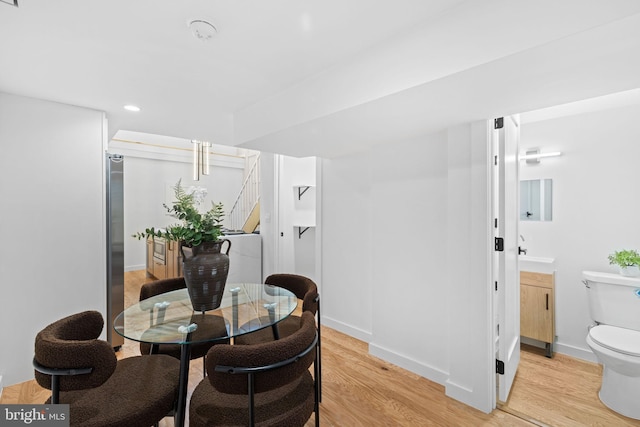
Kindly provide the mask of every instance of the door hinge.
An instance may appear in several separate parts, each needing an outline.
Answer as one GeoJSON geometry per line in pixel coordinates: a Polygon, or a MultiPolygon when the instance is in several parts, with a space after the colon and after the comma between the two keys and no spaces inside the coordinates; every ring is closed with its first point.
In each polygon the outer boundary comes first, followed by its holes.
{"type": "Polygon", "coordinates": [[[504,239],[500,237],[496,237],[495,240],[494,248],[496,252],[497,251],[502,252],[504,249],[504,239]]]}
{"type": "Polygon", "coordinates": [[[496,373],[502,375],[504,375],[505,371],[505,366],[503,361],[496,359],[496,373]]]}
{"type": "Polygon", "coordinates": [[[494,218],[494,228],[498,228],[498,219],[496,218],[494,218]]]}
{"type": "Polygon", "coordinates": [[[499,129],[503,128],[504,124],[504,119],[505,118],[502,117],[494,119],[494,129],[499,129]]]}
{"type": "Polygon", "coordinates": [[[499,290],[498,289],[498,281],[495,281],[495,291],[499,290]]]}
{"type": "Polygon", "coordinates": [[[494,165],[497,165],[498,163],[498,157],[496,154],[494,157],[494,165]]]}

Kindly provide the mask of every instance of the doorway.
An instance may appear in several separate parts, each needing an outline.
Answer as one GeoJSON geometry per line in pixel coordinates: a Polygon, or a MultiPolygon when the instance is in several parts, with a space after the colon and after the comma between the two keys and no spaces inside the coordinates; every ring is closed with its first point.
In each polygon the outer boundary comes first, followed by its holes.
{"type": "MultiPolygon", "coordinates": [[[[570,356],[575,365],[590,362],[592,368],[597,368],[596,361],[585,342],[588,325],[592,323],[588,312],[584,287],[581,281],[581,272],[585,270],[612,271],[606,258],[612,250],[624,247],[636,247],[640,241],[640,230],[624,228],[624,224],[633,221],[628,212],[640,209],[640,201],[626,199],[618,184],[632,178],[637,170],[636,161],[640,151],[635,143],[640,133],[637,117],[640,112],[640,91],[636,90],[631,93],[610,95],[599,99],[522,114],[522,133],[520,152],[536,147],[542,152],[562,152],[560,156],[540,159],[535,165],[520,161],[520,179],[551,179],[553,183],[553,209],[551,221],[522,221],[518,227],[530,256],[554,258],[556,262],[556,323],[555,356],[550,362],[559,361],[561,356],[570,356]]],[[[581,389],[593,389],[594,409],[599,403],[597,396],[599,377],[594,384],[586,384],[584,376],[567,381],[567,387],[560,388],[568,397],[573,391],[569,385],[582,384],[581,389]]],[[[523,363],[518,372],[527,377],[531,375],[523,363]]],[[[537,362],[547,364],[542,349],[537,362]]],[[[551,363],[547,369],[557,369],[551,363]]]]}
{"type": "Polygon", "coordinates": [[[274,159],[276,174],[275,214],[277,223],[277,239],[276,248],[277,258],[274,263],[277,272],[288,272],[302,275],[318,281],[317,273],[320,263],[317,259],[316,239],[317,211],[318,202],[317,169],[318,159],[314,157],[298,158],[275,154],[274,159]]]}

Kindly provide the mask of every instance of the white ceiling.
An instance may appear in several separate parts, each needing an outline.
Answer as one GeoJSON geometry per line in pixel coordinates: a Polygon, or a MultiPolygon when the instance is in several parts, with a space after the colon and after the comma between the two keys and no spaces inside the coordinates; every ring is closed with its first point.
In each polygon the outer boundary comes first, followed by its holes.
{"type": "Polygon", "coordinates": [[[439,130],[460,123],[531,110],[640,87],[640,2],[633,0],[483,0],[268,0],[109,0],[20,0],[18,8],[0,3],[0,91],[91,108],[107,112],[110,136],[121,130],[214,142],[299,156],[315,155],[333,157],[439,130]],[[192,19],[205,19],[217,27],[218,33],[207,43],[193,37],[187,25],[192,19]],[[143,110],[134,114],[121,108],[126,104],[138,104],[143,110]]]}

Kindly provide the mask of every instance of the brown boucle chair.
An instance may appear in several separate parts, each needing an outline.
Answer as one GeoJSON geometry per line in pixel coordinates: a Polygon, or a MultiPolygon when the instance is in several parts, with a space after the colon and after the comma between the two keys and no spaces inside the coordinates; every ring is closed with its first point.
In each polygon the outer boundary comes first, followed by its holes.
{"type": "Polygon", "coordinates": [[[317,331],[313,313],[306,311],[300,319],[300,327],[292,334],[279,340],[253,345],[218,345],[210,349],[207,356],[207,364],[208,377],[201,381],[194,391],[190,401],[189,422],[191,427],[228,425],[291,426],[303,426],[315,411],[315,425],[319,427],[319,417],[317,371],[317,331]],[[309,368],[313,363],[315,376],[311,375],[309,368]]]}
{"type": "MultiPolygon", "coordinates": [[[[290,274],[272,274],[266,278],[265,283],[284,288],[294,293],[298,299],[303,300],[302,311],[308,311],[317,317],[318,345],[318,381],[320,385],[320,401],[322,401],[321,396],[321,333],[320,298],[318,293],[317,286],[313,280],[302,275],[290,274]]],[[[264,343],[272,341],[276,338],[275,333],[277,332],[280,338],[288,336],[292,334],[300,328],[300,317],[292,315],[279,322],[272,328],[264,328],[260,330],[239,336],[234,339],[234,343],[241,345],[264,343]]]]}
{"type": "Polygon", "coordinates": [[[104,325],[103,317],[98,311],[86,311],[66,317],[51,324],[38,333],[35,340],[35,378],[39,385],[52,391],[52,397],[44,403],[70,404],[70,425],[85,427],[147,427],[157,423],[172,410],[177,396],[179,373],[179,361],[167,355],[148,355],[126,358],[118,361],[112,347],[108,342],[98,339],[104,325]]]}
{"type": "MultiPolygon", "coordinates": [[[[225,322],[222,317],[204,313],[194,312],[190,323],[197,323],[198,329],[192,333],[192,340],[198,341],[198,337],[213,337],[218,336],[222,337],[228,335],[225,322]]],[[[143,301],[157,295],[168,292],[186,288],[184,277],[173,278],[158,280],[141,285],[139,300],[144,307],[143,301]]],[[[214,344],[227,344],[231,341],[228,339],[212,342],[203,342],[195,343],[190,345],[190,360],[203,357],[203,377],[206,371],[204,365],[206,353],[214,344]]],[[[169,355],[178,359],[181,357],[181,344],[163,344],[158,346],[156,353],[169,355]]],[[[139,345],[141,354],[151,354],[151,344],[143,342],[139,345]]],[[[151,305],[148,309],[152,309],[151,305]]]]}

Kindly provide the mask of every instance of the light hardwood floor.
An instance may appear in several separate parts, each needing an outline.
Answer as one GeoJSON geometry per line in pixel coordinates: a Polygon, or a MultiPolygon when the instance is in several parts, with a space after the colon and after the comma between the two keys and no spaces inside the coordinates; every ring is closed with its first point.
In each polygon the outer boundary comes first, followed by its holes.
{"type": "MultiPolygon", "coordinates": [[[[523,345],[520,364],[509,399],[504,409],[532,416],[543,425],[564,427],[601,426],[640,427],[640,420],[634,420],[623,416],[607,408],[598,398],[602,372],[600,365],[556,353],[552,359],[544,356],[544,349],[523,345]]],[[[640,406],[640,395],[637,402],[640,406]]]]}
{"type": "MultiPolygon", "coordinates": [[[[367,344],[331,329],[323,327],[322,334],[323,401],[321,405],[321,426],[328,426],[524,426],[543,425],[558,426],[640,426],[640,422],[623,417],[604,407],[597,398],[600,371],[598,365],[559,355],[550,360],[533,348],[523,350],[521,364],[510,399],[504,409],[485,414],[445,396],[444,387],[368,354],[367,344]]],[[[0,403],[41,403],[49,396],[48,391],[40,388],[33,380],[4,388],[0,403]]],[[[127,273],[125,306],[137,302],[140,285],[146,280],[143,271],[127,273]]],[[[191,366],[189,386],[190,392],[202,379],[202,360],[194,360],[191,366]]],[[[127,341],[118,354],[118,358],[139,354],[137,343],[127,341]]],[[[163,427],[174,426],[169,417],[159,424],[163,427]]],[[[314,426],[313,415],[307,423],[308,427],[314,426]]]]}

